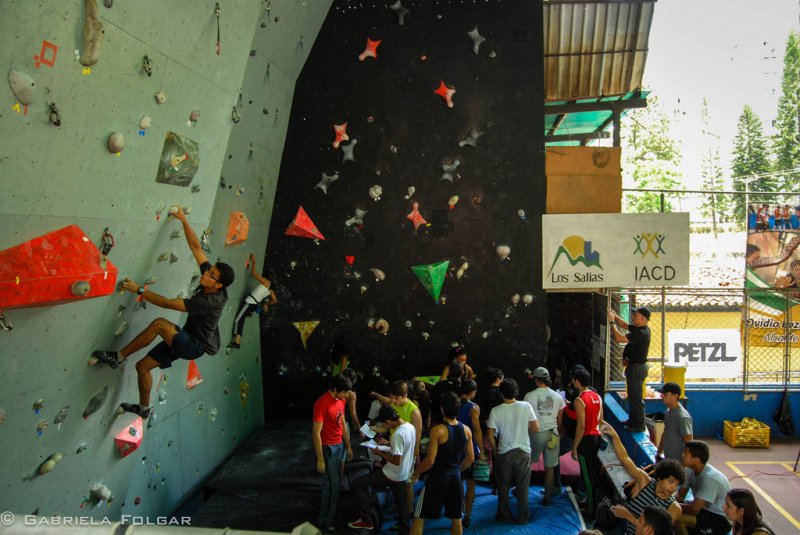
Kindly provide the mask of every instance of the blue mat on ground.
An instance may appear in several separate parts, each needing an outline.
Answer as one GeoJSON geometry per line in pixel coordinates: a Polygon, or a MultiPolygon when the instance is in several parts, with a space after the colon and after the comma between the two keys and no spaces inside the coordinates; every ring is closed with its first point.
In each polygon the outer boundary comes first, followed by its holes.
{"type": "MultiPolygon", "coordinates": [[[[527,525],[501,524],[494,519],[497,509],[497,496],[491,494],[491,487],[478,484],[476,488],[476,495],[471,518],[471,526],[463,530],[464,534],[478,533],[482,534],[547,535],[574,535],[586,527],[575,503],[574,498],[568,490],[564,490],[560,495],[553,497],[547,506],[541,505],[544,489],[540,486],[532,486],[529,490],[529,511],[530,521],[527,525]]],[[[425,520],[424,533],[440,531],[449,532],[451,521],[443,517],[437,520],[425,520]]],[[[387,533],[397,518],[391,517],[384,523],[382,531],[387,533]]],[[[512,513],[516,516],[517,506],[516,499],[512,497],[511,501],[512,513]]],[[[417,496],[422,485],[418,484],[414,489],[417,496]]]]}

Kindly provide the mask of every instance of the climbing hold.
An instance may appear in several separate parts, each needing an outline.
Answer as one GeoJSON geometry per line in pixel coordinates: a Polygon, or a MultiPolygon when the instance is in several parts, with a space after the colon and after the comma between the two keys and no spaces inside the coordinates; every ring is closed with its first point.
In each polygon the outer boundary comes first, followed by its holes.
{"type": "Polygon", "coordinates": [[[27,106],[32,103],[34,99],[36,86],[32,77],[24,71],[17,69],[11,69],[9,73],[8,78],[11,89],[19,103],[27,106]]]}
{"type": "Polygon", "coordinates": [[[354,155],[354,148],[358,141],[357,139],[353,139],[348,145],[341,145],[342,150],[343,154],[342,162],[350,161],[355,162],[354,155]]]}
{"type": "Polygon", "coordinates": [[[469,267],[469,263],[468,262],[464,262],[457,271],[456,276],[457,280],[459,280],[462,278],[469,267]]]}
{"type": "Polygon", "coordinates": [[[349,227],[353,225],[359,225],[359,226],[363,225],[363,217],[366,215],[367,211],[357,207],[355,209],[355,215],[351,216],[348,220],[345,221],[345,226],[349,227]]]}
{"type": "Polygon", "coordinates": [[[113,5],[113,0],[104,0],[104,4],[106,8],[111,8],[113,5]]]}
{"type": "Polygon", "coordinates": [[[411,329],[413,326],[412,322],[410,320],[406,320],[404,323],[404,325],[407,329],[411,329]]]}
{"type": "Polygon", "coordinates": [[[388,321],[382,318],[381,318],[376,321],[374,326],[375,330],[378,334],[386,335],[388,332],[390,327],[388,321]]]}
{"type": "Polygon", "coordinates": [[[439,95],[445,100],[447,108],[453,108],[454,104],[451,97],[455,94],[456,90],[445,85],[444,81],[440,81],[440,86],[433,92],[439,95]]]}
{"type": "Polygon", "coordinates": [[[467,33],[473,43],[473,50],[474,54],[478,55],[480,46],[486,39],[479,33],[477,25],[475,28],[467,33]]]}
{"type": "Polygon", "coordinates": [[[108,149],[113,155],[122,151],[126,145],[125,135],[119,132],[118,132],[114,132],[109,135],[107,143],[108,149]]]}
{"type": "Polygon", "coordinates": [[[37,424],[36,428],[38,433],[36,434],[41,435],[43,430],[47,428],[49,423],[48,420],[40,420],[37,424]]]}
{"type": "Polygon", "coordinates": [[[81,443],[78,447],[76,451],[76,454],[79,454],[85,451],[87,446],[86,445],[85,443],[81,443]]]}
{"type": "Polygon", "coordinates": [[[195,109],[190,112],[189,119],[187,123],[187,126],[191,126],[192,127],[196,126],[197,122],[199,121],[200,115],[200,111],[196,109],[195,109]]]}
{"type": "Polygon", "coordinates": [[[377,47],[381,44],[382,40],[372,40],[367,37],[366,45],[364,51],[358,56],[359,60],[363,62],[367,57],[377,58],[377,47]]]}
{"type": "Polygon", "coordinates": [[[71,293],[76,296],[85,296],[91,289],[89,282],[81,280],[74,282],[71,286],[71,293]]]}
{"type": "Polygon", "coordinates": [[[241,115],[239,110],[237,106],[233,106],[231,115],[231,119],[234,124],[239,123],[241,120],[241,115]]]}
{"type": "Polygon", "coordinates": [[[159,402],[159,404],[164,405],[167,403],[168,395],[166,391],[164,390],[159,390],[157,397],[159,402]]]}
{"type": "Polygon", "coordinates": [[[323,193],[327,194],[328,186],[335,181],[339,179],[339,173],[334,173],[333,175],[329,175],[323,172],[322,174],[322,178],[320,182],[316,184],[315,188],[322,189],[323,193]]]}
{"type": "Polygon", "coordinates": [[[415,202],[412,205],[412,211],[405,217],[412,222],[414,226],[414,230],[417,231],[419,226],[428,224],[419,211],[419,203],[415,202]]]}
{"type": "Polygon", "coordinates": [[[193,389],[194,388],[203,382],[203,378],[200,373],[197,365],[194,360],[190,360],[188,365],[186,383],[185,385],[187,390],[193,389]]]}
{"type": "Polygon", "coordinates": [[[126,332],[128,328],[129,327],[128,322],[124,321],[119,324],[117,328],[114,332],[114,336],[120,336],[126,332]]]}
{"type": "Polygon", "coordinates": [[[415,188],[416,187],[412,186],[408,188],[408,194],[404,197],[407,201],[415,192],[415,188]]]}
{"type": "Polygon", "coordinates": [[[139,496],[136,496],[134,500],[134,505],[136,506],[140,505],[142,500],[141,499],[139,496]]]}
{"type": "Polygon", "coordinates": [[[152,73],[153,66],[152,61],[148,56],[149,55],[145,55],[143,58],[142,62],[142,66],[145,73],[148,77],[151,77],[152,73]]]}
{"type": "Polygon", "coordinates": [[[96,483],[90,490],[90,497],[94,500],[96,504],[102,501],[111,502],[113,499],[111,492],[104,484],[96,483]]]}
{"type": "Polygon", "coordinates": [[[54,419],[54,423],[57,424],[59,429],[60,429],[62,422],[67,418],[69,409],[69,405],[68,405],[61,408],[54,419]]]}
{"type": "Polygon", "coordinates": [[[455,209],[455,207],[459,200],[459,196],[458,195],[454,195],[449,198],[448,203],[449,209],[451,210],[455,209]]]}
{"type": "Polygon", "coordinates": [[[85,0],[86,16],[86,20],[84,26],[82,54],[80,58],[80,63],[85,67],[89,67],[96,64],[100,56],[104,31],[103,26],[98,17],[96,0],[85,0]]]}
{"type": "Polygon", "coordinates": [[[292,323],[300,334],[301,340],[305,350],[307,348],[307,341],[321,321],[315,320],[313,321],[294,322],[292,323]]]}
{"type": "Polygon", "coordinates": [[[422,265],[412,266],[411,268],[422,284],[428,291],[433,298],[435,302],[438,302],[449,264],[449,259],[435,264],[422,265]]]}
{"type": "Polygon", "coordinates": [[[509,256],[511,251],[510,246],[504,244],[502,245],[498,245],[495,250],[496,254],[501,262],[506,260],[510,260],[509,256]]]}
{"type": "Polygon", "coordinates": [[[443,173],[440,180],[445,181],[454,182],[454,173],[460,164],[460,160],[456,159],[449,163],[442,163],[442,169],[443,173]]]}
{"type": "Polygon", "coordinates": [[[43,398],[39,398],[34,402],[33,407],[35,414],[38,414],[40,410],[44,407],[45,402],[43,398]]]}
{"type": "Polygon", "coordinates": [[[466,138],[465,138],[458,143],[458,147],[464,147],[465,145],[469,145],[473,147],[477,147],[477,142],[480,137],[483,136],[483,132],[478,131],[475,127],[472,127],[469,132],[466,138]]]}
{"type": "Polygon", "coordinates": [[[166,102],[166,94],[162,91],[160,91],[154,94],[155,99],[158,104],[162,104],[166,102]]]}
{"type": "Polygon", "coordinates": [[[163,252],[157,257],[157,261],[160,262],[167,261],[170,257],[170,253],[168,252],[163,252]]]}
{"type": "Polygon", "coordinates": [[[171,252],[170,251],[170,256],[169,260],[171,264],[174,263],[178,261],[178,257],[175,253],[171,252]]]}
{"type": "Polygon", "coordinates": [[[319,239],[324,240],[324,237],[302,207],[300,206],[294,218],[285,232],[286,235],[315,239],[319,239]]]}
{"type": "Polygon", "coordinates": [[[372,272],[376,279],[376,281],[381,281],[385,280],[385,273],[381,270],[377,268],[371,268],[370,271],[372,272]]]}
{"type": "Polygon", "coordinates": [[[381,186],[379,185],[373,185],[369,190],[369,194],[371,198],[375,201],[379,201],[381,197],[383,191],[381,186]]]}
{"type": "Polygon", "coordinates": [[[398,0],[388,8],[394,12],[398,19],[398,24],[402,26],[404,25],[404,18],[410,11],[401,4],[401,0],[398,0]]]}
{"type": "Polygon", "coordinates": [[[534,300],[534,297],[532,293],[525,293],[522,297],[522,301],[525,306],[528,306],[532,304],[534,300]]]}
{"type": "Polygon", "coordinates": [[[335,132],[335,139],[332,146],[337,149],[342,141],[347,141],[350,139],[346,132],[347,122],[342,123],[344,124],[334,124],[333,128],[335,132]]]}
{"type": "Polygon", "coordinates": [[[92,398],[87,405],[82,415],[85,420],[92,414],[98,411],[102,406],[105,402],[108,394],[108,386],[105,386],[102,391],[101,391],[92,398]]]}
{"type": "Polygon", "coordinates": [[[38,473],[43,475],[51,471],[56,465],[58,461],[55,460],[52,455],[48,459],[41,464],[38,469],[38,473]]]}
{"type": "Polygon", "coordinates": [[[523,209],[519,209],[517,212],[517,214],[521,221],[527,221],[528,218],[527,217],[526,213],[523,209]]]}
{"type": "Polygon", "coordinates": [[[49,119],[50,123],[57,127],[61,126],[61,121],[60,112],[57,107],[55,103],[49,103],[49,119]]]}
{"type": "Polygon", "coordinates": [[[520,301],[520,294],[516,293],[511,296],[511,302],[515,307],[520,301]]]}
{"type": "Polygon", "coordinates": [[[4,424],[6,420],[6,413],[1,408],[0,410],[0,425],[4,424]]]}
{"type": "Polygon", "coordinates": [[[152,124],[152,119],[148,116],[143,116],[141,120],[140,121],[139,125],[142,130],[145,130],[149,128],[152,124]]]}

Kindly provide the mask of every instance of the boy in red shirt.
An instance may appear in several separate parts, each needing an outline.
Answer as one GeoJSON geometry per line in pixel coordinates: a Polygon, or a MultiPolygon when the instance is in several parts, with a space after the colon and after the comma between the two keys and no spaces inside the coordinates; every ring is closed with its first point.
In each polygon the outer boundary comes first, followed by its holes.
{"type": "Polygon", "coordinates": [[[349,430],[344,417],[346,405],[345,401],[352,388],[350,380],[340,375],[332,378],[331,389],[322,395],[314,405],[313,416],[312,439],[317,461],[317,472],[326,476],[323,485],[318,528],[324,533],[335,531],[332,525],[337,503],[345,456],[347,460],[352,460],[353,454],[350,443],[349,430]]]}

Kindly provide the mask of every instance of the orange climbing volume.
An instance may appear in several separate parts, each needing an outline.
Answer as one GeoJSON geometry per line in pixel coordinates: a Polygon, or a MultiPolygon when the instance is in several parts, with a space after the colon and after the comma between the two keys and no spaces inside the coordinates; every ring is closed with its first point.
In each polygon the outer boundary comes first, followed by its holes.
{"type": "Polygon", "coordinates": [[[108,259],[103,263],[102,254],[79,227],[71,225],[25,242],[0,252],[0,309],[20,308],[55,304],[81,300],[112,294],[115,290],[118,270],[108,259]]]}

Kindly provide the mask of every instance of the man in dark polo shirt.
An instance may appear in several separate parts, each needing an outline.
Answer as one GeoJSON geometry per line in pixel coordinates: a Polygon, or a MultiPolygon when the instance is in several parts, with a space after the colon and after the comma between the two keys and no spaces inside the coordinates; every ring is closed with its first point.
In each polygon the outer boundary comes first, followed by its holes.
{"type": "Polygon", "coordinates": [[[645,307],[640,307],[631,311],[631,320],[629,324],[612,311],[608,310],[608,318],[612,336],[616,342],[626,344],[623,351],[623,364],[625,368],[627,394],[630,410],[629,419],[626,427],[631,431],[642,432],[646,430],[645,421],[645,406],[643,398],[643,382],[647,376],[648,368],[647,359],[651,337],[651,332],[648,326],[650,315],[649,309],[645,307]],[[628,331],[627,335],[620,332],[620,328],[628,331]]]}
{"type": "Polygon", "coordinates": [[[123,283],[123,289],[136,294],[146,301],[160,307],[188,313],[188,318],[182,328],[163,318],[157,318],[127,345],[118,351],[94,351],[93,357],[116,369],[127,357],[152,343],[157,335],[163,340],[149,351],[147,355],[136,363],[139,393],[139,403],[121,403],[121,409],[146,418],[150,415],[150,393],[152,386],[151,370],[157,367],[164,369],[171,367],[171,363],[177,359],[193,360],[205,354],[216,354],[221,346],[218,322],[227,300],[226,288],[234,281],[234,270],[227,264],[219,262],[213,265],[208,261],[197,236],[189,224],[181,207],[177,206],[169,212],[182,223],[188,245],[200,267],[201,275],[198,286],[190,298],[166,298],[126,278],[123,283]]]}

